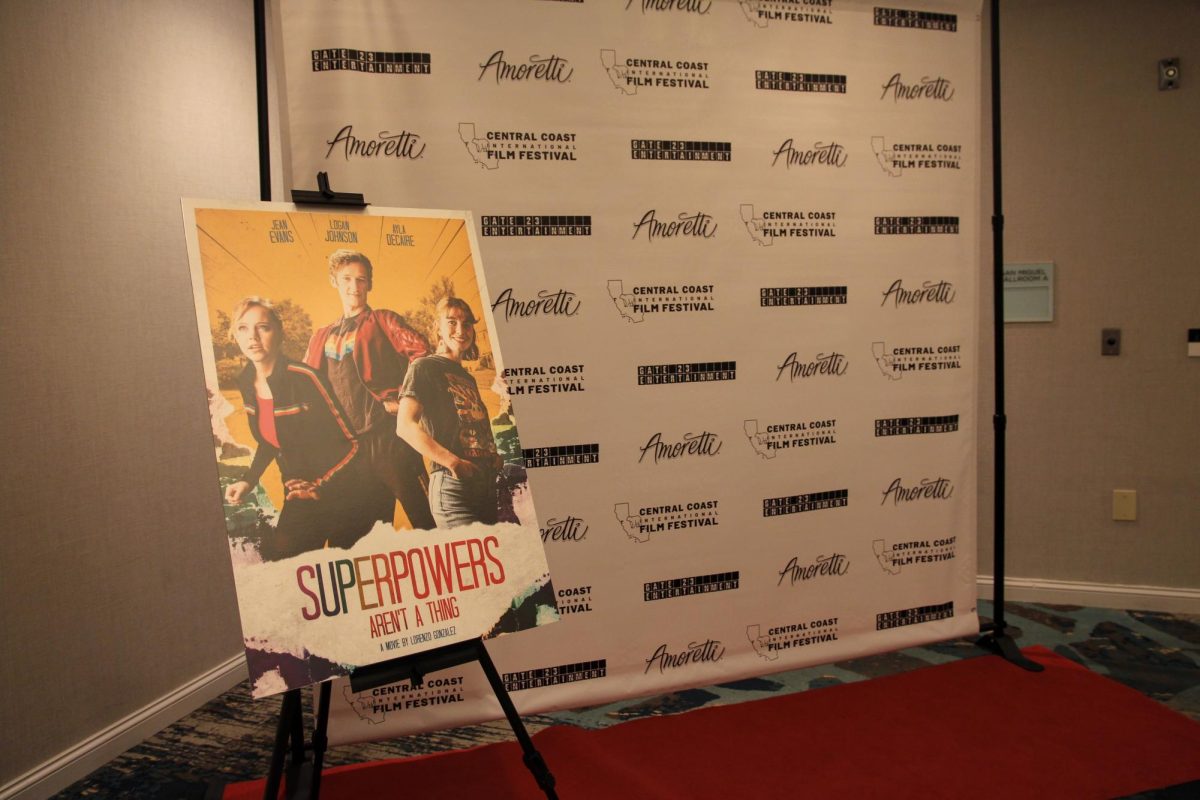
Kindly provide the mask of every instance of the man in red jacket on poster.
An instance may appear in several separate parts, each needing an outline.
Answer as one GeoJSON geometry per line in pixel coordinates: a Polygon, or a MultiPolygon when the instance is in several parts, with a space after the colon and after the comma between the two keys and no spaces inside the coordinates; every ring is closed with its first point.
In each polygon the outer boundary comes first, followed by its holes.
{"type": "Polygon", "coordinates": [[[313,333],[304,360],[308,365],[325,373],[354,430],[373,474],[391,493],[379,517],[391,521],[392,497],[399,502],[414,529],[433,529],[434,521],[428,505],[426,471],[420,455],[395,435],[398,395],[410,362],[431,352],[427,341],[392,310],[372,309],[367,302],[373,275],[371,261],[361,252],[340,248],[328,257],[330,284],[336,289],[342,302],[343,317],[313,333]]]}

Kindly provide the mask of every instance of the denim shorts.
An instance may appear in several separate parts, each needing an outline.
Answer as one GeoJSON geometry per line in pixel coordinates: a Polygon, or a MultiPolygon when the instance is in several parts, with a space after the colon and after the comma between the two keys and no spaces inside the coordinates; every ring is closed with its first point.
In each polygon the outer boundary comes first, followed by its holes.
{"type": "Polygon", "coordinates": [[[481,470],[474,478],[464,481],[455,478],[447,470],[435,470],[430,477],[429,488],[429,504],[438,528],[451,528],[476,522],[495,525],[497,521],[497,489],[496,474],[490,470],[481,470]]]}

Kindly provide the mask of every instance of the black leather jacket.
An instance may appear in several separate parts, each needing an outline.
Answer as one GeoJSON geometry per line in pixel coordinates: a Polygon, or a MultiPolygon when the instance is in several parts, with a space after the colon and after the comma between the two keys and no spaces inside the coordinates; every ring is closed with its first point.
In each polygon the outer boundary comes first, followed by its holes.
{"type": "Polygon", "coordinates": [[[340,406],[323,376],[314,369],[281,356],[267,382],[272,392],[278,448],[263,439],[259,430],[257,399],[254,387],[255,369],[250,363],[238,378],[238,384],[249,419],[251,431],[258,445],[251,464],[241,479],[256,485],[268,465],[277,460],[283,480],[301,479],[309,481],[318,487],[341,484],[352,479],[350,466],[354,463],[359,446],[340,406]]]}

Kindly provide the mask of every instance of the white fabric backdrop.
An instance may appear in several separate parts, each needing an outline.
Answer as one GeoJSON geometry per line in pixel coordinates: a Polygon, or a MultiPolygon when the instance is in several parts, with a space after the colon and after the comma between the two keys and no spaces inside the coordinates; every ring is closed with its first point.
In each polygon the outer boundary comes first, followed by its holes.
{"type": "MultiPolygon", "coordinates": [[[[289,181],[302,189],[327,170],[333,187],[384,205],[472,210],[549,561],[563,622],[488,644],[521,712],[585,705],[827,662],[976,632],[975,471],[980,62],[980,0],[882,7],[846,0],[642,0],[281,3],[275,9],[281,44],[289,181]]],[[[435,674],[421,690],[394,686],[357,696],[337,685],[329,732],[334,743],[453,725],[501,715],[477,667],[435,674]]]]}

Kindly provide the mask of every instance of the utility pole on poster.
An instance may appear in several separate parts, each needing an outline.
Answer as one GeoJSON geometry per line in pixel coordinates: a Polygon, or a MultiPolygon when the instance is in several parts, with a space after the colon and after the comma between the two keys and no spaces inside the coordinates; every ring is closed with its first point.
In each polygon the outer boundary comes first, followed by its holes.
{"type": "Polygon", "coordinates": [[[995,402],[993,419],[994,435],[994,487],[993,570],[994,576],[993,621],[982,625],[977,645],[1029,671],[1040,672],[1043,666],[1024,657],[1013,638],[1008,634],[1004,611],[1005,563],[1006,441],[1004,320],[1003,307],[1003,243],[1004,225],[1002,190],[999,5],[1001,0],[990,0],[991,104],[993,185],[993,317],[995,402]]]}

